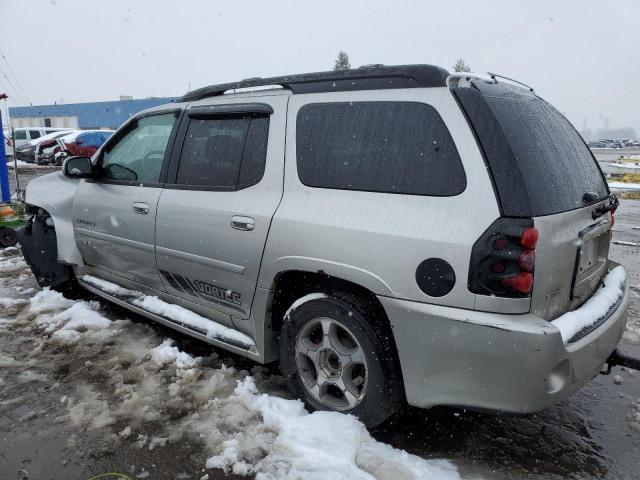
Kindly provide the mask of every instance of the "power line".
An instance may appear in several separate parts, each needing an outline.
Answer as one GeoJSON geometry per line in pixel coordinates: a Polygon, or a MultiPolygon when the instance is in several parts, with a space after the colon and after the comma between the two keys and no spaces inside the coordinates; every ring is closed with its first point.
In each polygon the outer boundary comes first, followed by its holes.
{"type": "Polygon", "coordinates": [[[29,97],[19,81],[18,78],[3,52],[0,49],[0,55],[4,60],[8,68],[20,90],[21,95],[26,99],[28,104],[30,104],[29,97]]]}
{"type": "Polygon", "coordinates": [[[0,66],[0,74],[2,74],[11,88],[18,99],[24,103],[28,104],[30,103],[26,97],[20,93],[20,92],[15,86],[8,76],[6,74],[2,68],[0,66]],[[20,97],[22,97],[22,100],[20,100],[20,97]]]}

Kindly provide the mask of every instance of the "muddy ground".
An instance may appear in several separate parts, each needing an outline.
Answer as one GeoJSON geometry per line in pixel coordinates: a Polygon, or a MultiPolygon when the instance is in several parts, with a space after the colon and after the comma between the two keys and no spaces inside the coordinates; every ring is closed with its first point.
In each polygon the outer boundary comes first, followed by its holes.
{"type": "MultiPolygon", "coordinates": [[[[205,469],[206,461],[227,437],[247,442],[246,436],[270,436],[254,413],[239,412],[233,389],[237,381],[252,375],[259,390],[277,396],[287,397],[276,368],[265,368],[186,337],[102,301],[88,304],[78,314],[93,322],[93,314],[115,321],[107,327],[108,336],[101,330],[51,336],[41,318],[64,315],[70,307],[66,303],[40,311],[20,300],[33,298],[38,289],[17,251],[5,251],[0,261],[0,298],[16,300],[0,300],[0,479],[87,479],[106,472],[122,472],[133,478],[170,479],[237,478],[218,469],[205,469]],[[199,379],[189,379],[180,368],[155,365],[148,360],[150,350],[168,338],[173,339],[177,347],[193,357],[203,357],[199,379]],[[215,392],[216,404],[207,403],[207,392],[215,392]]],[[[570,399],[537,415],[525,417],[498,417],[443,408],[426,411],[408,409],[371,434],[376,440],[425,458],[450,459],[463,478],[518,479],[523,478],[640,479],[640,373],[615,368],[610,376],[598,376],[570,399]]],[[[611,258],[627,266],[632,293],[628,331],[622,343],[622,348],[640,357],[640,246],[612,244],[611,258]]],[[[616,216],[614,240],[640,242],[640,209],[640,202],[624,201],[616,216]]],[[[260,441],[254,454],[260,457],[260,441]]]]}

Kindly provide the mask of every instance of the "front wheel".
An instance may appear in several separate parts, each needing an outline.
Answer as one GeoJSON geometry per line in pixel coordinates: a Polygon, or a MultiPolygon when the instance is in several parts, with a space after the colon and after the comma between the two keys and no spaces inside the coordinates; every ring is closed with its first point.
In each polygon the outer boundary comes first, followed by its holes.
{"type": "Polygon", "coordinates": [[[382,318],[356,297],[345,293],[336,293],[320,299],[315,295],[290,312],[283,325],[280,342],[280,356],[281,368],[288,388],[293,395],[304,400],[311,410],[330,410],[353,414],[370,428],[377,426],[398,410],[404,398],[399,366],[392,338],[382,318]]]}

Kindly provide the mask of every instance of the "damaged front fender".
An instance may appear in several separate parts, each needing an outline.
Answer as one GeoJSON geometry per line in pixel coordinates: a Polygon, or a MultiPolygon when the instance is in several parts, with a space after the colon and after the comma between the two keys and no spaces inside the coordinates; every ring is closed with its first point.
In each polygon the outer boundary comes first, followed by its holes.
{"type": "MultiPolygon", "coordinates": [[[[59,171],[30,180],[26,190],[26,203],[31,206],[38,207],[46,211],[53,221],[56,250],[56,262],[80,268],[85,265],[76,244],[73,223],[73,199],[80,180],[67,178],[59,171]]],[[[33,241],[33,237],[24,236],[25,230],[19,236],[19,240],[24,250],[25,244],[33,241]]]]}

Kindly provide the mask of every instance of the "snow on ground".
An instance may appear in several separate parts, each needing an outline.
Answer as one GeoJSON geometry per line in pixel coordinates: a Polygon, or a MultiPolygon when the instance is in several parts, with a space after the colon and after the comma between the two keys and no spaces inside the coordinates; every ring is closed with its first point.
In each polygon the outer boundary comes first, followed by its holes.
{"type": "Polygon", "coordinates": [[[616,182],[609,181],[608,184],[610,188],[610,189],[617,190],[640,190],[640,184],[636,183],[632,183],[616,182]]]}
{"type": "Polygon", "coordinates": [[[618,168],[629,169],[640,169],[640,165],[638,165],[634,163],[609,163],[606,165],[618,168]]]}
{"type": "Polygon", "coordinates": [[[165,302],[155,296],[145,295],[140,292],[129,290],[107,281],[88,275],[83,275],[82,280],[103,290],[108,293],[132,299],[132,304],[154,314],[194,327],[207,332],[207,337],[213,339],[239,344],[246,348],[255,348],[255,344],[251,338],[246,335],[211,320],[203,317],[183,307],[165,302]]]}
{"type": "MultiPolygon", "coordinates": [[[[425,460],[374,440],[359,420],[351,416],[326,412],[308,413],[300,401],[287,398],[281,378],[258,365],[246,370],[230,366],[214,353],[197,358],[183,351],[170,339],[163,339],[146,323],[106,317],[103,305],[95,301],[72,301],[47,288],[27,298],[0,298],[0,335],[19,335],[22,341],[33,343],[28,360],[16,358],[3,352],[0,342],[0,374],[10,370],[21,373],[14,378],[19,382],[51,381],[58,364],[73,364],[86,371],[85,376],[75,380],[61,399],[67,412],[57,419],[69,428],[69,449],[81,445],[83,432],[97,431],[109,442],[128,442],[133,449],[162,449],[171,444],[187,442],[202,444],[209,458],[201,458],[202,465],[260,479],[460,479],[455,466],[447,460],[425,460]]],[[[12,280],[28,275],[18,256],[7,257],[0,250],[0,286],[6,291],[12,280]]]]}

